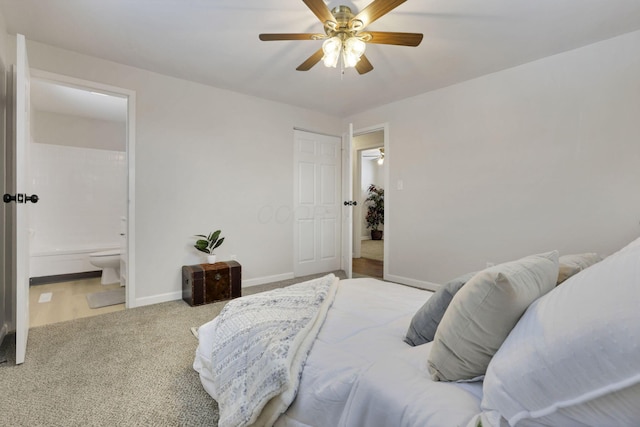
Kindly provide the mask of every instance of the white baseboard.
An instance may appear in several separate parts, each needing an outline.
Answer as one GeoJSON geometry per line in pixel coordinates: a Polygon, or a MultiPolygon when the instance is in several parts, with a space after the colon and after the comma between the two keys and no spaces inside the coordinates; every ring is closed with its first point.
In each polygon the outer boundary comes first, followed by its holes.
{"type": "MultiPolygon", "coordinates": [[[[143,306],[161,303],[178,300],[182,299],[182,290],[174,292],[139,298],[134,301],[133,304],[129,304],[128,308],[141,307],[143,306]]],[[[242,288],[260,285],[279,281],[292,279],[295,277],[293,272],[251,279],[242,281],[242,288]]]]}
{"type": "Polygon", "coordinates": [[[385,278],[385,280],[410,286],[418,288],[423,289],[429,290],[434,292],[440,289],[443,285],[426,281],[421,281],[405,277],[393,275],[388,274],[385,278]]]}
{"type": "Polygon", "coordinates": [[[146,297],[138,298],[135,300],[133,305],[129,304],[128,308],[140,307],[144,306],[178,300],[182,299],[182,290],[173,292],[146,297]]]}
{"type": "Polygon", "coordinates": [[[279,275],[266,276],[242,281],[242,288],[260,285],[279,281],[292,279],[295,277],[293,271],[288,273],[278,274],[279,275]]]}

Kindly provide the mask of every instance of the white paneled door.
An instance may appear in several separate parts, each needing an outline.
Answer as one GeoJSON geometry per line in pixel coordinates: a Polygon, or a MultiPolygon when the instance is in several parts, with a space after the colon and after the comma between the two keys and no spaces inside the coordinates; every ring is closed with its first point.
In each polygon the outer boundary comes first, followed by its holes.
{"type": "Polygon", "coordinates": [[[294,139],[295,144],[294,165],[294,204],[293,209],[294,231],[294,273],[296,277],[337,270],[341,269],[341,228],[342,224],[341,211],[341,138],[295,130],[294,139]]]}
{"type": "Polygon", "coordinates": [[[29,194],[28,172],[27,167],[30,136],[30,78],[25,37],[18,33],[16,64],[14,72],[15,96],[15,113],[13,172],[13,193],[16,197],[15,203],[11,203],[14,209],[13,222],[13,245],[12,250],[14,255],[13,278],[16,301],[16,317],[15,321],[16,335],[16,364],[22,364],[25,359],[29,326],[29,253],[28,220],[27,209],[31,209],[38,199],[29,194]]]}

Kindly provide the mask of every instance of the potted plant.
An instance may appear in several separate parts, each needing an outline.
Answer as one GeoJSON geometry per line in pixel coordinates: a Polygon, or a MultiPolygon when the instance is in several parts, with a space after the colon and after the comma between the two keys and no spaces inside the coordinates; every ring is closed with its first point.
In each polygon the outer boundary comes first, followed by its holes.
{"type": "Polygon", "coordinates": [[[223,243],[225,239],[224,237],[220,238],[221,230],[217,230],[207,235],[195,235],[202,238],[197,240],[194,246],[197,250],[203,252],[207,254],[207,262],[211,264],[215,263],[216,259],[216,255],[214,254],[214,250],[219,247],[223,243]]]}
{"type": "Polygon", "coordinates": [[[367,207],[367,213],[365,219],[367,223],[367,228],[371,228],[371,236],[372,240],[382,240],[382,230],[378,230],[378,226],[384,223],[384,189],[371,184],[368,189],[368,196],[365,200],[365,204],[367,207]]]}

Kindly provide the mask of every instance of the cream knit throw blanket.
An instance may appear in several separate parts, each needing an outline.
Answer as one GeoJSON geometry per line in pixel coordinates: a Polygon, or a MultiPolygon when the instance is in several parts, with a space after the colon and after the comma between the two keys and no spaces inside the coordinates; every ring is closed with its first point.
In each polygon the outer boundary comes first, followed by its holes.
{"type": "Polygon", "coordinates": [[[305,361],[335,296],[339,280],[332,274],[321,278],[270,291],[243,297],[229,302],[215,320],[215,344],[211,358],[214,380],[214,399],[218,402],[220,416],[219,427],[272,426],[280,414],[286,410],[295,397],[305,361]]]}

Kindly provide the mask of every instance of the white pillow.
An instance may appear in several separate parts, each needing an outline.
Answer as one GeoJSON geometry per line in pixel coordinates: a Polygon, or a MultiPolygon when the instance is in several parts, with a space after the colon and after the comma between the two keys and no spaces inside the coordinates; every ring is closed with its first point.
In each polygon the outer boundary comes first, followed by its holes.
{"type": "Polygon", "coordinates": [[[543,425],[564,426],[637,426],[640,419],[640,245],[627,247],[572,277],[530,306],[493,358],[488,367],[484,382],[482,408],[495,424],[503,417],[513,426],[543,425]]]}
{"type": "Polygon", "coordinates": [[[635,240],[628,244],[619,251],[620,252],[626,251],[628,250],[632,250],[638,247],[640,247],[640,237],[639,237],[635,239],[635,240]]]}

